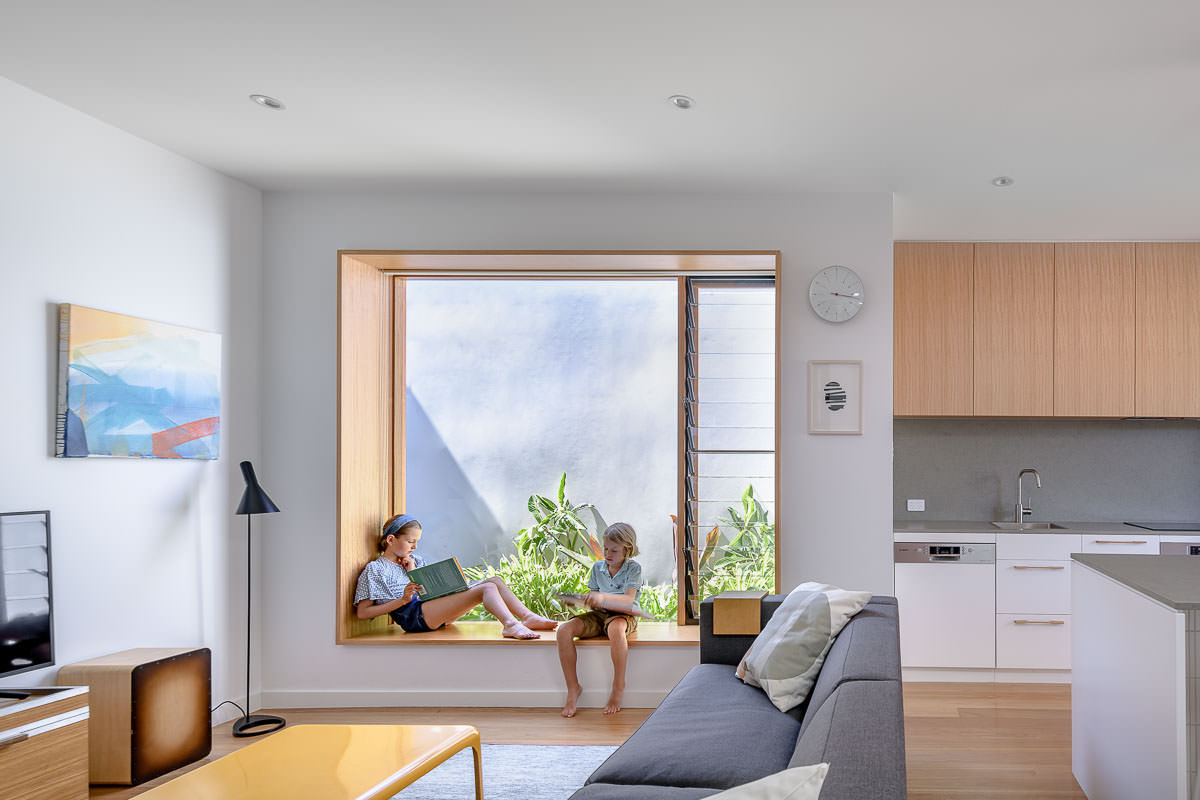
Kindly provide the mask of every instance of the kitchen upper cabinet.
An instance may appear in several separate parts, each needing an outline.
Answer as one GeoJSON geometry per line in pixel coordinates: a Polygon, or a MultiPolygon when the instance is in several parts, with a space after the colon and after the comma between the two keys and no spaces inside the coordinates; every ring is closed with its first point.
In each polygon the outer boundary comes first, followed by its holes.
{"type": "Polygon", "coordinates": [[[1053,357],[1054,415],[1070,417],[1111,417],[1134,416],[1135,412],[1135,295],[1134,291],[1135,253],[1133,243],[1059,243],[1054,246],[1054,352],[1053,357]]]}
{"type": "Polygon", "coordinates": [[[970,416],[973,412],[972,350],[973,262],[975,244],[967,243],[945,243],[896,242],[894,248],[894,415],[970,416]]]}
{"type": "Polygon", "coordinates": [[[1137,243],[1135,247],[1136,259],[1136,354],[1137,364],[1135,410],[1137,416],[1169,417],[1200,416],[1200,243],[1137,243]]]}
{"type": "Polygon", "coordinates": [[[973,414],[981,416],[1051,416],[1054,412],[1054,245],[1047,243],[976,243],[974,250],[973,370],[974,374],[973,414]]]}

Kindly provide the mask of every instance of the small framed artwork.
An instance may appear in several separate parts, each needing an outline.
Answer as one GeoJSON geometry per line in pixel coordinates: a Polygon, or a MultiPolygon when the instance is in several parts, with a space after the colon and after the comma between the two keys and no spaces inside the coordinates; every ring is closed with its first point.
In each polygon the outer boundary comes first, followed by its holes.
{"type": "Polygon", "coordinates": [[[862,361],[850,361],[816,360],[808,362],[809,370],[809,434],[862,435],[862,361]]]}

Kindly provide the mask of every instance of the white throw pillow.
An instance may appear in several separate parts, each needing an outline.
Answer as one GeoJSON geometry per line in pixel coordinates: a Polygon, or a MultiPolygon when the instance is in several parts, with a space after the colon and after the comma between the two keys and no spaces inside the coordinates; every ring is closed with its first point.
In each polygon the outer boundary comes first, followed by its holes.
{"type": "Polygon", "coordinates": [[[737,675],[747,684],[762,688],[776,707],[784,712],[801,704],[809,694],[834,639],[850,618],[864,607],[872,596],[871,592],[843,590],[827,584],[806,582],[792,590],[759,634],[737,668],[737,675]]]}
{"type": "Polygon", "coordinates": [[[791,768],[752,782],[740,785],[711,796],[707,800],[818,800],[823,783],[829,767],[827,763],[818,764],[791,768]]]}

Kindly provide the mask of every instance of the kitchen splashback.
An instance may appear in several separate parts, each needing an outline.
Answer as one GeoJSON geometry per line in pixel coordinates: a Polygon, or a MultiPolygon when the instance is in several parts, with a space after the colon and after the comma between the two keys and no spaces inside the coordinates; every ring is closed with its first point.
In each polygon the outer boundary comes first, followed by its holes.
{"type": "Polygon", "coordinates": [[[1036,467],[1044,485],[1038,490],[1031,476],[1025,478],[1025,497],[1030,499],[1034,521],[1200,520],[1200,421],[1158,421],[970,420],[895,419],[894,424],[894,518],[908,520],[1012,520],[1016,496],[1016,478],[1020,468],[1036,467]],[[925,498],[926,512],[907,512],[906,499],[925,498]]]}

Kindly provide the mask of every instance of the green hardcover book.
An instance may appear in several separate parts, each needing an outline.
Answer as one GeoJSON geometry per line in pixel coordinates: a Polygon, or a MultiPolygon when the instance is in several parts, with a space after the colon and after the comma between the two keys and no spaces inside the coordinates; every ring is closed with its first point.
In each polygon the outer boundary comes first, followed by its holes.
{"type": "Polygon", "coordinates": [[[420,585],[425,590],[417,595],[423,601],[464,591],[469,588],[467,581],[456,558],[451,557],[445,560],[408,570],[407,574],[412,581],[420,585]]]}

